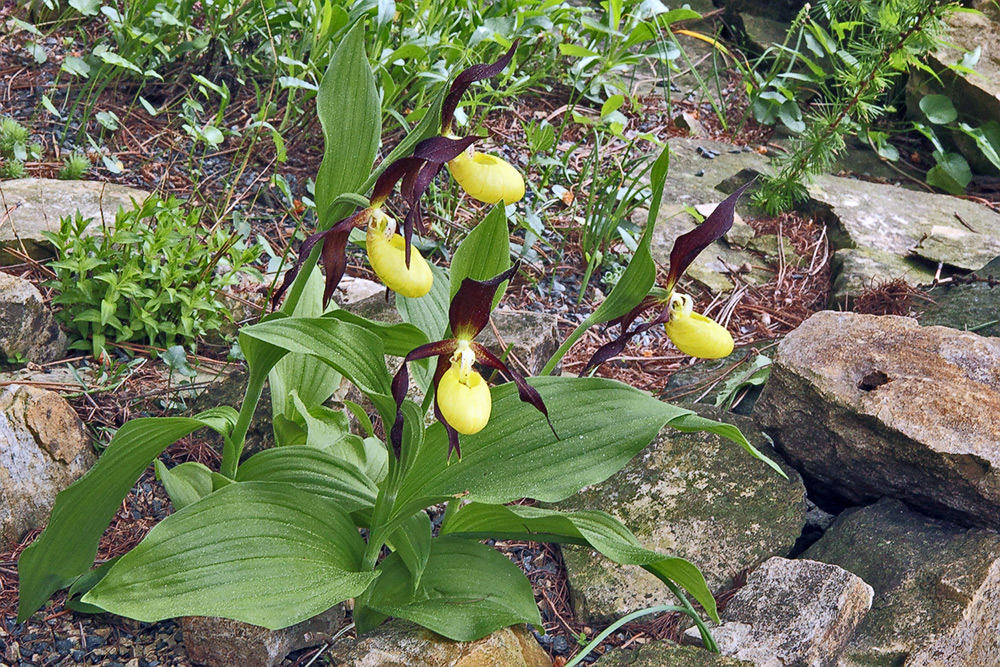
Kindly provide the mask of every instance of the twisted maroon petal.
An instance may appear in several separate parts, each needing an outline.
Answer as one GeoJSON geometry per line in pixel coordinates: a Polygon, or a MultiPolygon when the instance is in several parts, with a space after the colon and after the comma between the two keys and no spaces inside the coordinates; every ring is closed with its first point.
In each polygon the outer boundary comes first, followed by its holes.
{"type": "MultiPolygon", "coordinates": [[[[403,421],[402,405],[408,390],[409,382],[408,363],[414,361],[435,356],[443,357],[453,354],[457,346],[457,340],[452,339],[442,341],[432,342],[418,347],[409,352],[392,380],[391,387],[392,394],[397,406],[396,416],[390,432],[390,440],[398,460],[399,457],[402,439],[403,421]]],[[[435,388],[441,376],[444,372],[439,361],[438,370],[435,374],[434,384],[435,388]]]]}
{"type": "Polygon", "coordinates": [[[664,307],[653,319],[637,326],[630,331],[624,332],[617,338],[597,349],[581,372],[581,376],[586,375],[590,370],[599,366],[614,357],[620,355],[630,340],[635,336],[648,330],[657,325],[665,323],[669,318],[669,307],[664,307]]]}
{"type": "Polygon", "coordinates": [[[504,70],[511,61],[520,40],[515,40],[509,50],[499,59],[492,63],[473,65],[457,75],[442,105],[441,119],[443,132],[448,132],[451,127],[455,111],[461,97],[471,84],[478,81],[494,77],[504,70]]]}
{"type": "Polygon", "coordinates": [[[477,361],[485,366],[499,371],[511,379],[517,387],[521,401],[528,403],[534,407],[542,413],[557,441],[559,437],[554,428],[543,400],[537,390],[529,385],[523,375],[508,366],[493,354],[483,345],[472,340],[469,345],[475,353],[477,361]]]}

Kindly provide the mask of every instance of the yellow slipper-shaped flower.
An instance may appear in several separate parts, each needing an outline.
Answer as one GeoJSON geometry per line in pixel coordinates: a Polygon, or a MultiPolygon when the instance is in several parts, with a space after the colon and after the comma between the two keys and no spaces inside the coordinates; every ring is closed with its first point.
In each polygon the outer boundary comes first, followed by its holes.
{"type": "Polygon", "coordinates": [[[490,418],[492,402],[489,386],[477,371],[472,370],[463,381],[461,369],[453,362],[451,367],[444,373],[436,388],[437,403],[443,417],[457,432],[467,435],[478,433],[486,426],[490,418]]]}
{"type": "Polygon", "coordinates": [[[507,205],[521,200],[525,193],[525,184],[522,176],[511,164],[496,156],[473,151],[471,155],[466,151],[448,162],[450,172],[461,187],[472,197],[484,203],[495,204],[503,200],[507,205]]]}
{"type": "Polygon", "coordinates": [[[689,295],[675,293],[671,299],[669,320],[665,325],[667,335],[680,351],[694,357],[709,359],[723,358],[731,354],[734,348],[733,338],[726,329],[711,319],[693,311],[693,301],[689,295]]]}
{"type": "Polygon", "coordinates": [[[403,237],[395,231],[395,222],[381,211],[374,213],[368,227],[366,238],[367,251],[370,264],[381,281],[391,290],[403,296],[413,298],[424,296],[430,291],[433,281],[433,275],[427,262],[415,248],[411,249],[410,264],[407,268],[405,261],[405,243],[403,237]]]}

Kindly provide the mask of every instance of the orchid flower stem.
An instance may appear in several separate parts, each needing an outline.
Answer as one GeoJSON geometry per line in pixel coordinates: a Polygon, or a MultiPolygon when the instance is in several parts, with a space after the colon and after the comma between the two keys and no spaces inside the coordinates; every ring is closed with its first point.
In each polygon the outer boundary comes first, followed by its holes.
{"type": "Polygon", "coordinates": [[[237,420],[230,437],[231,447],[225,448],[223,459],[220,469],[220,473],[230,479],[235,479],[239,460],[243,450],[247,433],[262,392],[267,376],[257,378],[251,374],[237,420]]]}
{"type": "Polygon", "coordinates": [[[663,580],[665,585],[669,588],[674,595],[680,600],[685,612],[690,616],[699,630],[704,647],[706,650],[717,653],[718,648],[711,635],[709,629],[700,615],[691,604],[678,585],[668,580],[663,580]]]}
{"type": "Polygon", "coordinates": [[[681,607],[670,605],[660,605],[637,611],[620,619],[608,627],[594,638],[590,643],[585,646],[581,652],[568,662],[566,663],[565,667],[574,667],[582,662],[583,659],[605,639],[622,626],[636,619],[646,615],[669,612],[675,612],[688,613],[687,609],[681,607]]]}

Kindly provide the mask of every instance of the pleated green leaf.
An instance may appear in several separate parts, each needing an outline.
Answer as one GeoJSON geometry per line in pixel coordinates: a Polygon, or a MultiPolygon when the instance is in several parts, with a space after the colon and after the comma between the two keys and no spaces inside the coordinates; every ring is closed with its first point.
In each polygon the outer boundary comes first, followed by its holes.
{"type": "MultiPolygon", "coordinates": [[[[471,230],[454,253],[450,268],[450,299],[454,297],[465,278],[470,278],[481,281],[489,279],[506,271],[511,265],[509,246],[509,233],[505,208],[502,202],[495,206],[475,228],[471,230]]],[[[493,308],[497,305],[502,297],[507,283],[505,282],[498,288],[493,301],[493,308]]]]}
{"type": "Polygon", "coordinates": [[[286,483],[250,482],[230,485],[172,515],[156,526],[139,545],[119,560],[106,575],[81,601],[120,615],[148,622],[188,615],[225,617],[277,630],[309,618],[364,591],[377,575],[359,570],[365,544],[349,516],[333,502],[286,483]]]}

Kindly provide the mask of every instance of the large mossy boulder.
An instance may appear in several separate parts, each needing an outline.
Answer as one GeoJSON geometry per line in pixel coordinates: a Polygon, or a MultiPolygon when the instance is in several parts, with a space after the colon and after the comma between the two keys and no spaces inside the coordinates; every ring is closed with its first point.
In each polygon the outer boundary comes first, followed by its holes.
{"type": "Polygon", "coordinates": [[[837,565],[863,578],[876,592],[872,607],[857,629],[839,663],[845,667],[896,665],[907,667],[983,667],[1000,663],[1000,535],[990,530],[962,528],[915,513],[899,501],[887,499],[869,507],[845,511],[821,539],[802,555],[806,558],[837,565]]]}
{"type": "MultiPolygon", "coordinates": [[[[561,510],[602,510],[614,515],[632,530],[644,547],[686,559],[700,568],[713,592],[727,590],[740,574],[772,556],[789,554],[805,523],[804,489],[798,475],[786,466],[787,480],[732,441],[709,433],[682,433],[667,427],[656,440],[614,476],[558,504],[561,510]]],[[[672,603],[673,597],[657,578],[636,566],[622,566],[605,559],[592,549],[570,546],[563,549],[573,604],[579,620],[601,623],[651,605],[672,603]]],[[[737,424],[755,446],[772,456],[768,443],[751,420],[699,406],[700,415],[737,424]]]]}

